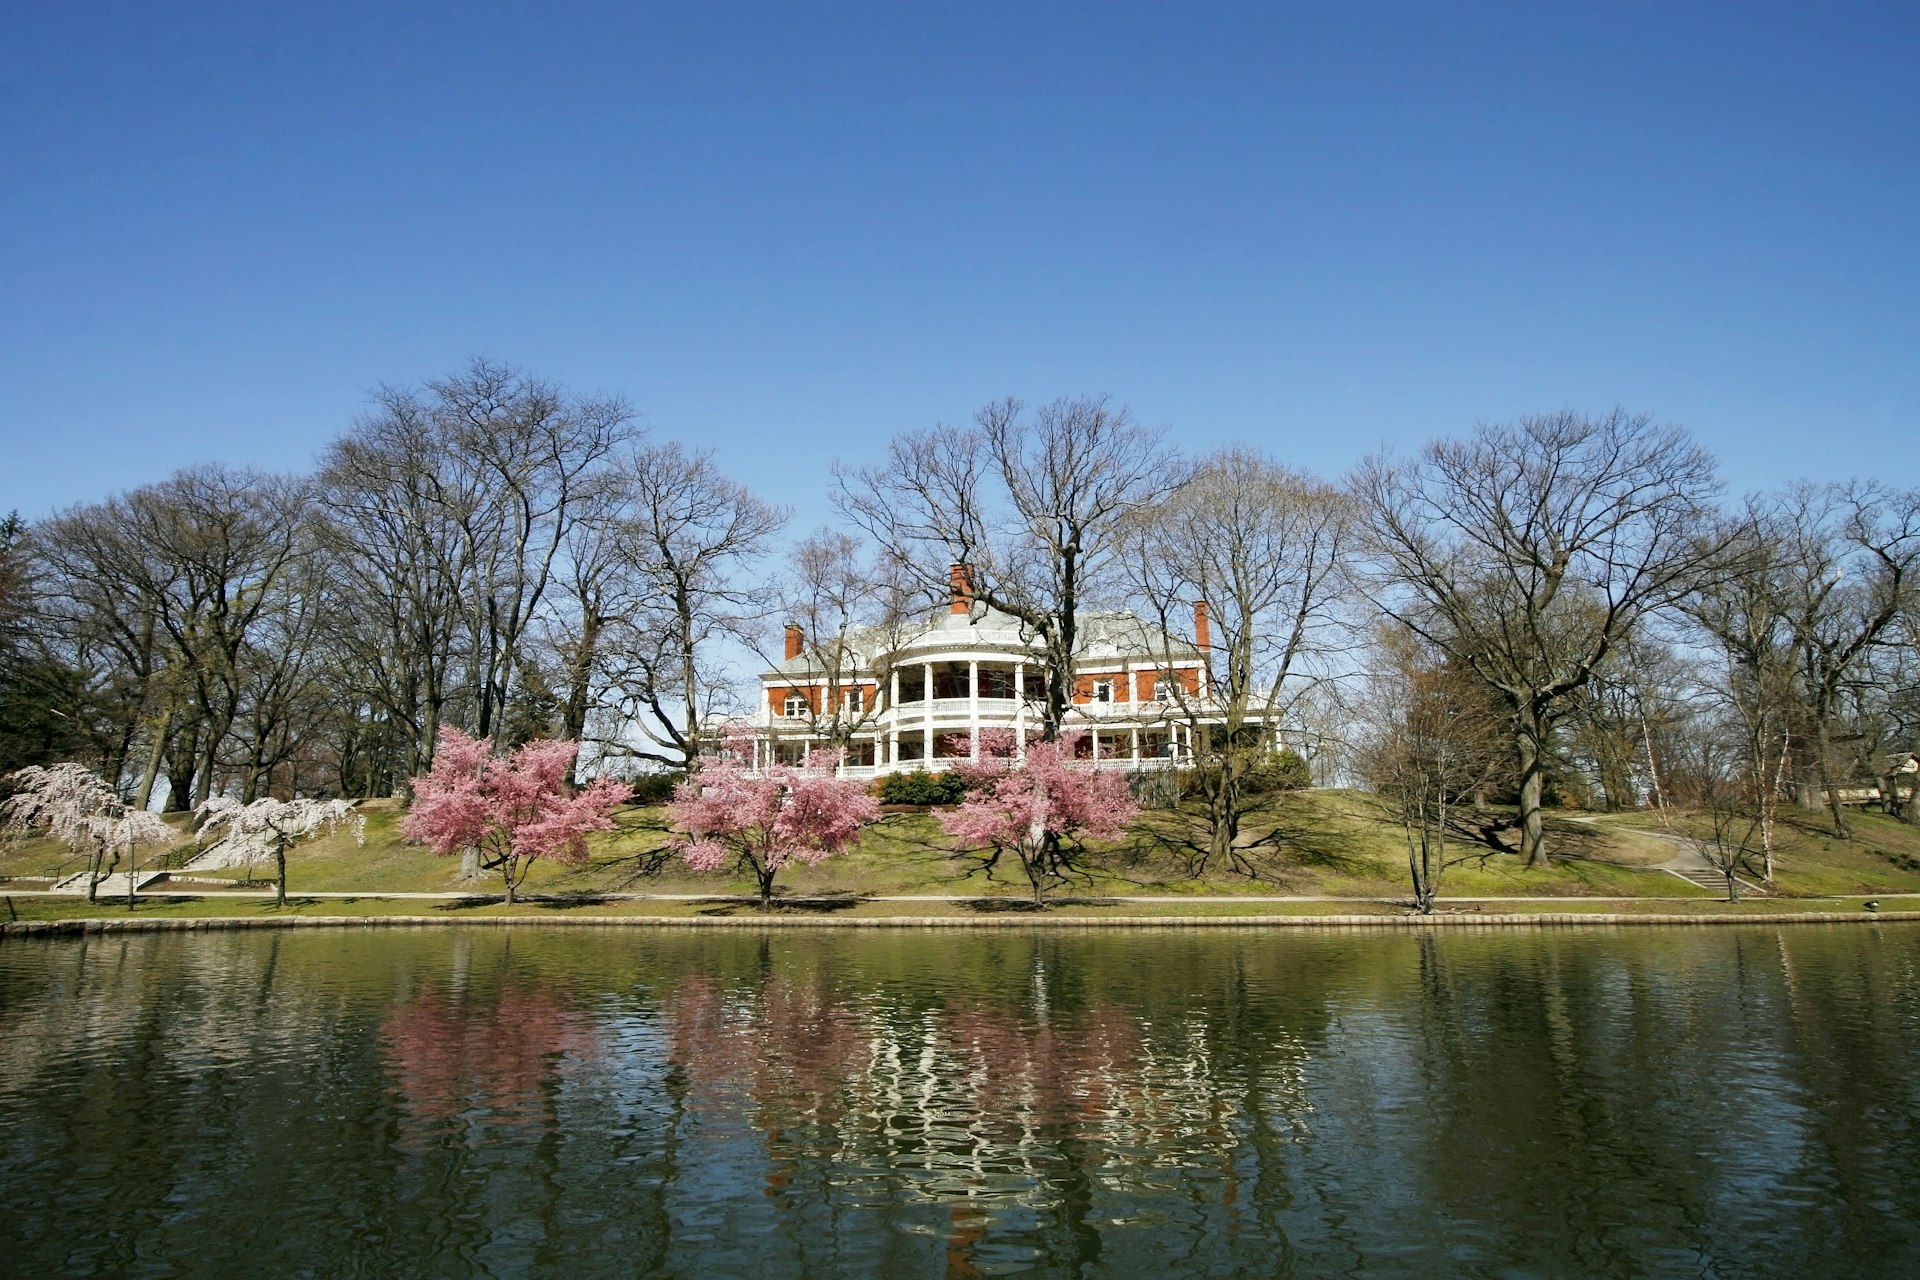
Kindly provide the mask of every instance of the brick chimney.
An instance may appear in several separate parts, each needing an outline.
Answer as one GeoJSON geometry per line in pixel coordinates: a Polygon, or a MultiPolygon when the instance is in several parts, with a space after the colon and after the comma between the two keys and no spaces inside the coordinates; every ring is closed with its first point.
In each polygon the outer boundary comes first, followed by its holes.
{"type": "Polygon", "coordinates": [[[1211,648],[1209,606],[1205,600],[1197,600],[1194,604],[1194,632],[1196,647],[1203,651],[1211,648]]]}
{"type": "Polygon", "coordinates": [[[970,567],[962,563],[952,563],[950,567],[950,613],[954,615],[964,615],[969,613],[973,599],[973,587],[970,567]]]}
{"type": "Polygon", "coordinates": [[[791,660],[799,657],[803,649],[804,637],[802,629],[798,624],[788,623],[785,629],[785,658],[791,660]]]}

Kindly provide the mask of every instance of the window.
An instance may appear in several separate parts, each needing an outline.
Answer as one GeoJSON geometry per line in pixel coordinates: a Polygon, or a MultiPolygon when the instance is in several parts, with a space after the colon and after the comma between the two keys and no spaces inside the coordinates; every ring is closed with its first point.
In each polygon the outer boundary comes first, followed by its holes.
{"type": "Polygon", "coordinates": [[[807,697],[799,692],[790,692],[786,697],[784,703],[784,714],[789,717],[803,717],[807,715],[810,709],[807,697]]]}
{"type": "Polygon", "coordinates": [[[858,714],[864,710],[864,689],[857,687],[842,689],[842,708],[845,713],[858,714]]]}
{"type": "Polygon", "coordinates": [[[1092,701],[1099,703],[1110,703],[1114,701],[1114,685],[1112,680],[1098,680],[1094,682],[1092,701]]]}
{"type": "Polygon", "coordinates": [[[1170,677],[1162,677],[1155,682],[1153,698],[1157,701],[1174,701],[1178,699],[1182,691],[1177,680],[1170,677]]]}

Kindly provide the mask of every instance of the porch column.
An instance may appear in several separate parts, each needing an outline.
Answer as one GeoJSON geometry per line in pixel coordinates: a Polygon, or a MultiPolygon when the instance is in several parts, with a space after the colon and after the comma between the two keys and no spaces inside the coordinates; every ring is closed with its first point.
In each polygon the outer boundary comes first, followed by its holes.
{"type": "Polygon", "coordinates": [[[970,758],[976,762],[979,758],[978,734],[980,729],[979,688],[979,664],[977,659],[971,659],[969,663],[969,712],[970,758]]]}
{"type": "Polygon", "coordinates": [[[934,706],[934,670],[932,662],[925,662],[923,666],[923,767],[931,771],[934,754],[933,710],[934,706]]]}
{"type": "Polygon", "coordinates": [[[887,727],[882,741],[876,744],[876,766],[895,766],[898,762],[898,730],[900,714],[900,673],[897,666],[890,669],[887,696],[887,727]]]}
{"type": "Polygon", "coordinates": [[[1026,718],[1025,673],[1026,665],[1023,660],[1015,663],[1016,715],[1016,753],[1023,756],[1026,743],[1026,718]]]}
{"type": "Polygon", "coordinates": [[[1090,752],[1091,759],[1096,769],[1100,758],[1100,730],[1095,727],[1089,730],[1090,752]]]}
{"type": "Polygon", "coordinates": [[[1130,743],[1132,764],[1137,772],[1140,762],[1140,730],[1136,727],[1130,730],[1130,743]]]}

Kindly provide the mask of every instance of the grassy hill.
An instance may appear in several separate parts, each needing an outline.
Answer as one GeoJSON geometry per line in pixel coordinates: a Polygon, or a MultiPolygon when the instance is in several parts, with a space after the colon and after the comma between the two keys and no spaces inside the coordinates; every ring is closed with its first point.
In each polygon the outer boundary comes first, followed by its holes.
{"type": "MultiPolygon", "coordinates": [[[[1190,810],[1148,811],[1125,841],[1094,852],[1086,879],[1058,891],[1062,896],[1248,897],[1274,895],[1392,898],[1407,894],[1402,831],[1375,799],[1360,792],[1312,791],[1266,800],[1248,825],[1246,856],[1258,873],[1251,877],[1220,866],[1197,868],[1194,844],[1204,838],[1198,815],[1190,810]]],[[[1444,896],[1639,897],[1709,900],[1713,895],[1656,869],[1677,852],[1648,813],[1598,815],[1554,813],[1548,822],[1553,865],[1530,871],[1515,856],[1461,834],[1453,843],[1444,896]]],[[[955,849],[929,813],[884,816],[854,851],[815,868],[795,867],[781,873],[782,892],[798,895],[1024,895],[1025,883],[1016,865],[988,869],[978,855],[955,849]]],[[[1920,893],[1920,831],[1871,813],[1857,815],[1854,841],[1833,840],[1815,814],[1782,814],[1777,883],[1784,896],[1920,893]]],[[[381,799],[361,806],[367,820],[364,843],[340,833],[299,848],[290,857],[290,890],[296,893],[498,892],[498,879],[461,880],[458,861],[400,841],[397,803],[381,799]]],[[[635,807],[618,814],[619,831],[595,839],[587,865],[537,864],[523,892],[534,894],[669,893],[698,894],[751,893],[748,878],[695,874],[663,849],[668,836],[664,810],[635,807]]],[[[47,840],[31,840],[0,848],[0,876],[45,877],[80,871],[83,862],[47,840]]],[[[196,850],[181,821],[181,840],[169,851],[142,859],[144,865],[180,865],[196,850]]],[[[245,873],[234,869],[210,874],[239,878],[245,873]]]]}

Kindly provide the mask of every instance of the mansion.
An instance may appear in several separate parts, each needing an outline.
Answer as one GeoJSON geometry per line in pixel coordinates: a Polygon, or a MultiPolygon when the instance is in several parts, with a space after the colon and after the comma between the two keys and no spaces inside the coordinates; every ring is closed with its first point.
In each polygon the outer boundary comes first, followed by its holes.
{"type": "MultiPolygon", "coordinates": [[[[761,696],[754,720],[755,766],[799,762],[808,751],[838,739],[849,743],[842,774],[860,776],[943,768],[974,757],[982,730],[1010,730],[1019,746],[1041,731],[1045,698],[1045,659],[1018,620],[971,598],[964,569],[955,565],[950,608],[927,623],[883,635],[871,632],[853,637],[837,655],[811,646],[798,625],[787,626],[784,661],[760,676],[761,696]]],[[[1195,647],[1126,612],[1083,614],[1078,634],[1066,731],[1081,733],[1078,753],[1099,768],[1131,771],[1176,767],[1192,759],[1192,734],[1207,728],[1203,647],[1209,644],[1207,605],[1195,604],[1195,647]]],[[[1279,720],[1256,717],[1260,732],[1278,742],[1279,720]]]]}

